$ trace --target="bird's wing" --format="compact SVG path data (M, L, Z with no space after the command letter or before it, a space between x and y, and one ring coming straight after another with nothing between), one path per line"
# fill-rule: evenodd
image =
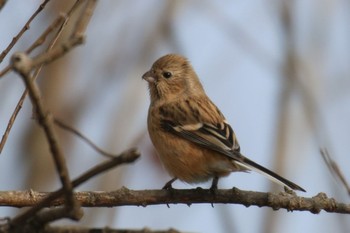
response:
M260 165L242 155L239 150L239 145L237 141L233 131L229 124L224 121L222 123L215 125L207 123L199 123L183 125L184 124L176 124L175 122L168 120L162 120L161 124L163 129L180 137L184 138L208 149L213 150L219 153L229 157L235 161L239 165L248 169L249 170L253 170L267 177L273 181L280 184L296 190L305 191L303 188Z
M214 150L235 160L239 160L239 147L240 148L233 131L229 124L224 122L215 126L215 125L207 123L199 123L184 125L177 124L169 120L163 120L161 123L163 129L174 134L184 138L208 149ZM238 153L233 153L237 151Z

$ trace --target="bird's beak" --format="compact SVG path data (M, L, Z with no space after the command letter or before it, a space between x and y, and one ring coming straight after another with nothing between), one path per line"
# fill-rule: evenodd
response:
M142 79L146 80L147 82L152 83L156 82L156 78L155 78L153 73L150 69L150 71L147 71L142 77Z

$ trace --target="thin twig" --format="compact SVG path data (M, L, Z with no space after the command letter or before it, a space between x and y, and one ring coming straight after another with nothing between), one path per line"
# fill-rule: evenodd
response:
M14 111L11 116L5 131L2 137L0 144L0 155L2 151L7 140L9 134L16 119L18 114L22 107L24 101L28 93L28 89L25 89L16 106ZM26 52L27 53L31 52L34 48L44 41L48 34L50 32L56 27L58 23L63 23L60 21L64 20L64 17L59 17L54 23L54 25L51 25L33 44ZM50 51L52 49L61 33L63 29L63 27L62 26L53 39L46 50L46 51ZM35 71L33 75L33 81L34 79L35 81L43 66L39 66ZM66 19L65 23L66 21L67 23L67 17ZM10 65L8 70L10 70Z
M350 195L350 187L346 179L341 170L337 164L334 160L329 153L327 149L323 148L324 149L320 149L320 152L324 161L334 177L339 179L340 181L346 189L349 195Z
M62 15L57 18L42 34L26 51L26 53L29 53L44 42L46 38L56 27L60 25L59 29L46 50L46 53L50 52L57 41L69 19L72 13L75 12L83 1L77 0L76 1L66 14L66 16ZM18 114L29 91L25 90L16 106L14 111L11 116L5 131L2 137L0 144L0 154L1 154L10 132ZM95 0L91 2L95 4L90 4L86 8L82 15L84 15L85 10L88 17L81 17L77 24L85 26L76 26L77 30L79 30L79 36L85 30L89 19L90 19L91 15L96 3ZM36 67L36 70L33 76L33 80L35 81L44 64L43 62ZM79 42L69 47L72 48L73 46L82 42L81 38L74 37L70 42ZM0 72L0 77L6 74L10 69L11 71L11 66L7 66L4 70ZM70 50L65 46L63 44L62 48L68 49L66 52ZM72 35L77 35L77 33L73 31ZM66 54L60 50L62 53L61 55Z
M107 157L110 158L115 158L117 155L106 152L93 143L94 142L89 139L77 130L70 126L55 118L54 121L55 124L63 129L68 131L72 133L84 141L89 145L96 151L102 155Z
M44 64L44 65L49 63L63 56L67 53L73 48L77 46L82 44L84 42L84 38L82 37L74 37L65 42L64 42L58 46L54 49L45 53L41 54L34 58L33 57L33 62L32 67L34 68Z
M322 157L333 177L334 177L342 182L340 183L344 186L350 196L350 187L348 182L336 160L332 158L331 153L330 155L326 148L329 147L330 142L329 137L328 139L329 134L325 126L327 125L324 121L320 108L316 101L313 97L310 90L308 90L307 86L302 83L301 79L295 79L295 83L300 91L301 95L303 99L302 104L303 102L304 111L306 116L309 121L309 125L312 127L315 137L316 141L322 149L320 149L320 153ZM302 62L298 62L298 66L303 68L305 68L301 70L308 73L303 75L306 77L311 77L312 73L308 72L305 66Z
M71 15L77 8L82 1L78 0L75 3L65 15L65 17L63 14L56 19L42 34L26 51L27 55L31 52L37 47L41 45L46 39L49 34L54 31L54 29L60 26L56 34L51 41L46 50L46 52L50 51L54 46L60 36L62 32L69 20ZM28 93L27 88L22 94L22 95L16 106L14 111L11 116L5 131L2 137L0 144L0 155L6 143L9 134L25 99ZM35 81L43 66L44 65L40 65L35 71L33 77ZM11 70L11 66L7 66L4 70L0 72L0 77L5 74L10 70Z
M0 72L0 78L6 74L11 70L11 68L9 65L7 66L2 70Z
M94 10L96 6L96 0L88 0L82 13L76 23L73 31L70 37L70 39L53 50L43 54L41 54L33 59L32 68L39 66L43 64L47 64L61 57L71 50L74 46L81 45L84 41L84 34L90 19ZM74 5L75 9L81 1L77 0L76 4Z
M17 42L24 33L26 31L30 28L30 24L35 17L44 9L46 5L50 0L45 0L38 8L34 13L29 19L24 26L17 35L13 38L11 42L8 46L0 55L0 63L2 62L5 57Z
M39 37L26 51L27 54L29 54L36 48L44 43L48 35L52 33L59 25L60 27L58 31L58 32L50 44L54 44L57 40L63 30L63 29L69 20L71 16L83 1L79 0L76 0L76 1L70 9L64 14L62 14L56 18L54 22L42 33ZM6 74L11 70L11 66L7 66L1 71L0 72L0 77L4 76ZM49 51L47 48L46 52Z
M26 50L26 53L29 54L36 48L43 44L48 36L49 35L57 28L60 26L61 26L60 30L58 31L62 31L62 25L64 25L66 21L67 22L69 18L62 14L61 15L57 17L55 21L50 25L47 28L39 37L37 40L35 40L33 44ZM54 41L58 38L59 35L60 34L56 35L52 41L53 41L53 43L50 44L54 44ZM49 45L48 47L50 47Z
M1 140L0 145L0 155L3 149L5 145L10 132L18 114L23 105L23 103L28 93L26 89L22 94L22 95L20 99L15 108L15 109L10 118L4 133Z

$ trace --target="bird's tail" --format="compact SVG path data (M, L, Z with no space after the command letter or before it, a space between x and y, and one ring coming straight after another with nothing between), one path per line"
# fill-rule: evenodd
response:
M255 171L265 176L276 183L280 184L281 185L286 186L291 189L306 192L303 188L292 182L284 178L268 169L241 155L240 157L240 161L235 160L235 162L246 169Z

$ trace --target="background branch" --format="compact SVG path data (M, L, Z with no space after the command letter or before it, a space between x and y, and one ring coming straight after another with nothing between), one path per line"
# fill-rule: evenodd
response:
M136 230L124 229L126 230L119 229L119 230L106 227L104 228L94 228L72 227L46 227L44 232L47 233L98 233L180 233L180 232L174 229L164 230L153 230L146 228L140 230Z

